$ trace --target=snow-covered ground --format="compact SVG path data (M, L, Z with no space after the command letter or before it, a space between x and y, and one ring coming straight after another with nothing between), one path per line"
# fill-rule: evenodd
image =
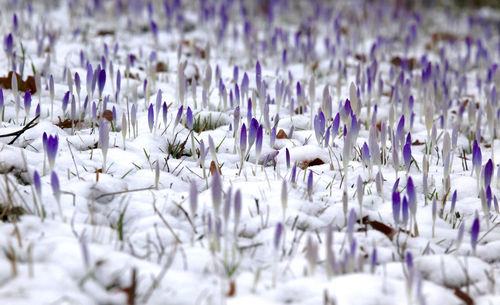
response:
M1 2L0 19L3 52L0 58L0 137L0 149L0 304L496 304L500 303L500 227L498 201L500 182L499 104L500 12L490 9L471 10L442 5L405 7L401 1L145 1L141 0L65 1L9 1ZM7 75L14 70L20 78Z

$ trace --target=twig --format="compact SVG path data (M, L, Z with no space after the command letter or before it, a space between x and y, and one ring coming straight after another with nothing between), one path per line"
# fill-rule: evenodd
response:
M128 190L115 192L102 194L94 198L94 200L97 200L107 196L119 195L120 194L128 193L142 191L154 189L154 187L150 187L152 186L143 188Z
M34 121L37 120L39 117L39 115L37 115L27 124L21 129L15 132L10 133L8 134L0 135L0 137L4 137L15 136L8 144L9 145L13 144L25 131L34 127L39 123Z
M171 233L174 237L177 243L182 243L182 242L174 231L172 227L171 227L163 216L157 208L156 205L156 200L154 200L153 203L153 208L155 213L157 213L160 218L167 228Z

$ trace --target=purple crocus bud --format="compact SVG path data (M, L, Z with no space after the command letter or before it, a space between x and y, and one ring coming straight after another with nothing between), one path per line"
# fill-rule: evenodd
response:
M452 196L452 198L450 210L450 214L453 216L455 208L457 197L457 190L455 190Z
M256 87L258 92L260 92L261 82L261 66L259 61L257 61L256 66Z
M35 111L35 116L40 116L41 112L41 107L40 103L38 103L36 108ZM0 114L2 110L2 109L1 105L0 108Z
M341 114L337 113L333 121L332 126L332 135L336 136L338 132L340 123L340 115Z
M489 159L484 168L484 183L485 187L486 187L490 186L491 182L491 179L493 175L493 163L491 159Z
M278 222L275 232L274 237L273 243L275 251L278 251L280 244L282 234L283 226L281 222Z
M405 167L409 170L410 164L412 157L411 147L411 143L406 143L403 148L403 159L405 163Z
M244 122L241 127L240 136L240 148L241 158L244 159L246 153L247 141L247 135L246 126Z
M408 177L407 183L406 186L406 192L408 197L408 201L409 207L412 213L413 216L416 211L416 194L414 185L413 181L411 177Z
M352 241L353 237L354 227L357 217L354 209L355 208L351 209L348 217L347 230L348 241Z
M57 153L58 147L58 136L56 135L54 136L50 135L47 140L46 150L47 154L47 157L51 171L53 170Z
M50 75L49 82L49 93L51 101L53 101L54 97L54 80L52 75Z
M394 191L392 195L392 205L393 217L396 225L399 223L400 219L400 193L396 191Z
M313 190L313 173L310 169L307 181L307 192L309 197L311 198Z
M242 199L241 191L242 190L238 189L235 194L234 201L234 209L235 227L235 231L236 233L237 226L240 220L241 215Z
M103 165L102 172L105 172L106 166L106 161L107 153L109 145L109 138L110 122L106 120L103 120L99 129L99 146L101 149L103 157Z
M36 193L40 201L41 198L41 190L42 192L41 185L41 179L39 173L35 169L33 177L33 182Z
M76 96L72 95L70 107L70 117L72 121L76 120L76 106L75 97ZM114 106L113 105L113 110L114 120L116 120L116 111Z
M48 137L46 132L45 131L42 135L42 141L44 152L47 153L47 147Z
M281 195L281 200L283 212L283 216L285 215L286 207L287 209L288 196L288 192L286 180L283 180L282 182Z
M76 72L75 71L74 77L74 81L77 94L78 95L80 95L81 89L81 80L79 74Z
M376 184L376 188L379 195L382 194L383 181L383 177L381 172L379 171L376 175L375 180Z
M0 87L0 113L1 113L4 106L4 98L3 91Z
M97 120L97 106L95 102L92 102L92 110L91 108L92 116L92 121L96 122Z
M405 119L404 115L402 115L399 121L396 132L396 137L398 141L399 142L401 143L403 139L404 135L404 129Z
M248 137L248 144L249 148L251 148L255 142L257 135L257 130L259 125L258 121L254 118L252 118L249 128Z
M57 202L60 202L60 197L61 193L60 189L60 185L58 177L55 171L52 171L51 178L51 184L53 192L54 197L55 197Z
M480 225L478 216L476 210L476 214L471 228L471 246L473 250L474 255L475 255L479 232L480 230Z
M479 171L480 165L481 167L482 159L481 150L477 142L477 140L475 140L473 146L472 159L473 167L476 168L476 171Z
M26 116L29 116L30 112L32 96L31 98L31 93L28 89L25 93L24 98L24 109L25 107Z
M104 69L103 69L99 72L98 81L98 85L99 95L100 99L102 97L102 93L106 82L106 73Z
M377 250L375 247L372 252L370 263L370 268L372 273L376 272L375 271L375 268L377 264Z
M217 218L219 214L222 197L222 185L220 175L217 169L213 172L212 179L211 189L212 201L214 210L214 214Z
M191 108L188 106L186 114L186 123L189 130L192 130L193 128L193 114Z
M163 122L166 128L167 124L167 120L168 108L166 102L164 102L162 106L162 110Z
M197 183L193 180L192 179L190 186L190 193L189 191L190 199L190 207L191 217L194 217L196 214L196 212L198 204L198 192L196 184Z
M160 110L162 99L162 91L160 88L157 93L156 98L155 110L158 115Z
M6 52L8 56L10 56L13 50L13 37L11 33L9 33L4 39L4 46L5 52Z
M370 158L370 151L368 146L366 142L364 142L362 149L362 160L366 167L368 165Z
M363 180L359 174L357 179L356 186L356 191L358 199L358 202L360 206L360 213L361 215L362 204L364 192L363 187L364 185ZM361 216L362 218L362 215Z
M262 125L259 125L258 130L257 128L256 143L256 147L255 147L257 159L260 155L262 150L263 138L263 130ZM256 163L258 163L258 160L256 160Z
M398 191L398 189L400 178L398 178L395 182L392 189L392 192L394 192Z
M149 108L148 109L148 121L150 132L154 131L153 130L154 124L154 113L153 104L150 104Z
M94 72L93 71L91 63L87 64L86 83L87 93L90 97L91 95L92 84Z
M270 138L270 146L273 147L274 147L275 142L276 138L276 129L274 126L271 131Z
M151 21L151 30L153 35L156 41L158 38L158 29L157 24L153 21Z
M285 151L286 161L287 169L291 168L290 167L290 153L287 147Z
M234 65L233 72L233 79L234 83L236 83L237 85L238 79L239 69L237 65L235 67Z
M178 110L174 123L174 129L177 126L180 121L180 120L182 116L183 110L183 106L182 104Z
M64 96L62 100L62 106L63 114L65 113L69 102L69 99L70 91L67 91Z
M408 201L406 197L407 196L404 196L402 202L402 223L406 226L407 222L408 224L409 215L408 211L409 209L408 205Z
M297 166L295 164L293 168L292 167L292 171L291 175L290 180L293 185L296 183L296 170Z

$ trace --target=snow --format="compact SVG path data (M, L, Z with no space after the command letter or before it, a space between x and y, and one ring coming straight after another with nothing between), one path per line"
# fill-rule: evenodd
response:
M14 91L4 88L4 111L0 121L0 136L21 130L33 118L40 99L41 112L35 127L25 130L12 145L13 136L0 137L0 244L0 304L361 304L465 304L468 296L477 304L499 304L500 248L499 214L492 199L486 214L479 193L488 186L472 172L472 144L479 128L483 166L491 157L495 168L491 184L492 197L499 196L498 100L491 101L491 89L500 86L500 70L492 71L498 57L499 32L492 24L499 21L500 13L493 9L454 11L417 4L415 12L393 7L397 1L313 3L293 2L274 4L272 24L265 9L252 1L225 1L229 21L221 42L217 36L221 28L221 3L208 3L216 14L205 21L199 2L170 3L173 14L168 31L164 5L156 0L150 17L145 1L107 1L101 2L74 1L48 4L13 0L0 12L1 38L13 33L17 72L25 78L35 70L41 74L41 90L32 96L31 112L25 116L24 92L20 92L17 112ZM103 108L97 88L89 99L84 119L73 130L60 124L71 115L70 106L64 114L60 103L67 90L75 94L77 119L81 117L84 100L91 88L87 88L87 60L95 70L105 60L107 110L117 109L105 156L98 141ZM388 134L383 148L379 129L383 121L395 133L402 114L406 118L402 137L411 132L413 164L406 170L401 152L397 171L393 166L393 136ZM407 196L406 181L411 176L415 185L417 213L406 223L395 223L392 204L393 186L399 177L400 198ZM331 117L326 117L325 130L339 111L341 119L338 134L332 134L328 146L316 137L312 116L326 111L323 96L325 86L331 98ZM255 142L242 160L240 145L241 124L249 130L252 116L263 126L262 152L258 157ZM61 216L51 180L51 174L42 138L43 134L59 136L54 170L61 184ZM378 133L375 140L388 159L365 168L360 151L364 143L370 144L370 127ZM446 191L443 151L445 131L451 135L455 124L459 129L456 147L451 147L450 189ZM344 164L344 130L349 137L354 113L359 123L359 133ZM347 114L344 105L352 82L359 91L362 108ZM196 89L187 84L181 106L177 69L186 62L185 79L199 77ZM256 86L256 63L258 59L270 104L265 111L266 100ZM415 59L415 70L406 70L390 62L396 56ZM8 75L12 59L4 45L0 66L0 77ZM213 200L214 170L219 170L222 187L221 203ZM431 151L425 114L428 109L437 132ZM235 84L240 90L240 124L234 127ZM422 55L433 64L431 81L423 81ZM471 244L474 217L480 220L477 245ZM193 110L195 130L187 130L186 107ZM405 40L415 23L418 35L405 51ZM235 192L241 190L241 215L236 223ZM198 205L192 213L190 187L194 181ZM78 98L76 85L68 87L68 79L80 75L81 89ZM357 176L363 180L362 209L358 203ZM423 181L424 155L429 162L426 194ZM278 106L276 83L284 80L285 88ZM153 131L149 126L148 109L151 103L155 109ZM376 74L368 94L368 69L374 69L376 60ZM136 131L130 125L132 104L137 108ZM41 194L38 198L33 172L41 175ZM204 88L205 70L212 68L210 88ZM248 94L243 93L242 79L245 72L250 80ZM478 107L466 107L459 119L460 106L467 98ZM289 135L271 141L271 128ZM54 76L53 114L48 76ZM284 225L279 244L275 244L277 223ZM116 101L117 71L121 72L121 91ZM310 76L315 76L314 100L310 100ZM156 41L149 22L155 21L160 30ZM163 90L159 114L156 110L157 90ZM379 171L384 176L379 194L375 178ZM167 124L163 123L162 103L168 105ZM457 202L451 215L451 196L457 189ZM37 54L39 35L43 35L43 53ZM353 209L356 221L348 227L347 218ZM451 39L432 38L440 33L451 33ZM166 66L166 72L154 71L159 61ZM474 38L467 57L466 37ZM97 106L97 120L92 119L92 102ZM406 104L410 95L416 99L412 109ZM206 151L204 162L200 160L202 140ZM465 230L462 241L457 241L461 224ZM237 82L232 78L235 65L239 69ZM184 107L180 121L175 123L180 106ZM245 36L245 17L252 33ZM433 218L432 201L436 200L437 215ZM10 208L23 208L18 218ZM329 227L333 230L331 245L327 240ZM27 55L23 67L21 42ZM300 29L299 45L295 47L295 35ZM19 22L17 31L13 24L14 12ZM297 96L297 82L301 84L301 96ZM110 35L97 34L101 30L111 31ZM247 99L252 99L250 118ZM371 124L375 103L378 111ZM281 61L286 48L287 64ZM124 113L129 124L121 125ZM48 33L56 35L52 45ZM135 56L133 66L126 61ZM119 2L128 4L120 11ZM307 179L312 171L312 186ZM447 121L439 124L444 113ZM287 149L291 166L287 167Z

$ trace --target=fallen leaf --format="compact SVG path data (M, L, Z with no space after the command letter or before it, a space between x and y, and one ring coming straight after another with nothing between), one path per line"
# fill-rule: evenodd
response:
M369 223L372 228L382 233L387 236L391 241L396 233L396 232L393 228L381 222L377 221L370 221Z
M474 304L474 300L467 294L459 289L460 288L455 288L454 292L455 296L456 296L460 299L466 304L468 305L472 305Z
M288 139L288 137L284 130L282 129L281 128L276 136L277 139Z
M103 118L110 122L113 120L113 114L111 110L104 110L103 114L102 115Z
M33 76L28 76L28 77L25 82L22 80L20 75L16 73L17 80L18 86L18 90L25 92L30 90L31 94L35 94L37 90L36 89L36 85L35 80ZM4 89L12 89L12 79L13 71L10 71L7 77L0 77L0 87Z
M216 170L218 169L220 175L221 173L222 175L220 168L219 169L213 160L212 160L210 164L210 173L213 175Z
M233 279L230 283L229 292L228 290L227 296L230 297L234 296L236 293L236 285Z
M319 158L316 158L310 161L304 161L299 164L299 167L303 170L305 170L307 167L321 165L325 163L324 161Z

